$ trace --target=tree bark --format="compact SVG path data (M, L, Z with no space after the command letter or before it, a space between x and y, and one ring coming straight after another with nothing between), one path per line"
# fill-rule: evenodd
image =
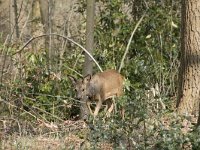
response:
M182 0L182 13L181 20L182 18L181 27L181 57L179 75L179 85L178 90L177 109L178 113L182 115L198 115L199 110L200 90L200 36L200 1L194 1Z
M94 47L94 16L95 4L95 0L87 0L87 12L86 16L87 14L86 23L86 48L91 55ZM83 72L84 75L87 75L92 73L93 65L92 60L86 53L85 56L85 60Z
M87 16L86 21L86 48L91 55L94 47L94 22L95 6L95 0L87 0L87 7L86 18ZM83 71L83 75L85 76L89 74L92 74L93 66L93 62L91 58L85 53L85 61ZM85 110L87 110L86 104L82 104L81 106L80 117L83 118L86 114L87 116L89 112Z

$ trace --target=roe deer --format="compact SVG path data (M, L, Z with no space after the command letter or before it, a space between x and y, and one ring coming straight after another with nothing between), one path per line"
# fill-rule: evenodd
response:
M99 73L96 74L92 76L93 75L88 75L82 79L78 80L78 81L73 78L70 79L72 80L75 87L75 89L77 94L77 98L82 100L86 100L86 103L89 110L92 115L97 116L100 109L102 105L102 103L106 101L106 100L115 96L119 97L120 96L123 94L123 84L124 78L121 74L114 70L106 70L106 71ZM92 111L90 105L91 101L97 101L96 107L94 113ZM109 107L108 112L110 113L113 109L113 104Z

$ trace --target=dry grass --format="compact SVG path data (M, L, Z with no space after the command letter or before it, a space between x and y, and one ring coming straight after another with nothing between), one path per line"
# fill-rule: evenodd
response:
M11 133L13 134L8 134L4 132L0 132L0 149L5 150L64 150L68 149L66 150L74 149L72 150L86 149L90 149L91 147L90 143L86 140L87 133L88 135L89 130L86 124L82 121L72 121L68 120L61 124L50 124L42 122L35 128L39 131L38 132L25 134L17 132ZM112 148L112 144L108 143L104 142L106 143L98 143L98 148L102 150L111 150Z
M38 137L39 138L33 137L29 136L31 137L14 137L16 138L11 137L7 140L4 140L2 143L2 149L10 150L11 149L37 149L35 150L44 149L50 149L51 146L51 149L55 149L60 147L58 146L61 146L57 140L55 139L46 138L42 138Z
M77 136L75 135L68 135L70 136L60 137L61 138L56 137L52 137L34 136L13 136L1 141L1 149L4 150L64 150L68 149L67 150L73 149L72 150L86 149L90 149L90 143L85 141ZM106 143L101 143L97 146L102 150L112 150L112 144Z
M77 137L78 136L73 135L68 137L59 138L36 136L35 137L31 136L19 136L13 137L15 136L10 137L7 139L2 141L2 144L1 149L8 150L15 150L19 149L19 150L23 149L30 150L53 150L72 149L79 149L81 146L81 144L84 140Z

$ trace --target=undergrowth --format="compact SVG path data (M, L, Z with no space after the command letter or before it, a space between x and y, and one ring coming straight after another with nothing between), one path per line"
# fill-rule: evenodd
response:
M0 43L1 55L1 59L0 94L0 141L2 149L83 149L171 149L199 149L199 145L200 140L199 136L200 130L194 126L195 121L192 116L188 117L181 117L177 115L174 108L176 101L176 87L179 62L178 60L179 54L178 50L180 46L179 40L180 20L180 1L174 2L169 1L161 2L162 1L137 2L141 5L133 5L130 0L126 2L112 0L109 2L103 1L96 4L103 5L96 17L95 34L96 48L94 52L94 56L104 70L110 68L118 69L132 31L142 14L146 14L141 24L135 34L132 41L121 73L126 77L125 90L124 96L116 100L116 111L112 113L111 118L106 118L103 109L95 121L91 115L86 121L79 120L80 104L83 102L76 99L72 84L67 75L72 75L78 78L81 71L84 60L82 51L73 44L66 43L68 50L64 50L62 58L60 57L60 53L56 53L50 65L48 61L48 55L45 50L39 49L35 50L31 49L20 52L13 55L19 48L12 45ZM76 11L84 16L85 10L85 1L79 1L79 6ZM84 36L80 31L80 43L84 46ZM133 10L126 14L123 9L127 9L124 4ZM94 72L98 72L97 67L94 67Z

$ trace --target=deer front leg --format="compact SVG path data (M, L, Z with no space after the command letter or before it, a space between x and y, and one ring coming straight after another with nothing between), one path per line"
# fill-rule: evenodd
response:
M88 109L91 115L93 115L93 113L90 106L91 104L92 103L88 100L87 99L86 104Z
M94 117L96 117L97 116L100 109L102 105L102 102L100 97L99 95L98 101L96 105L96 107L94 113Z
M112 103L109 108L106 114L107 117L110 117L111 113L112 112L114 107L114 103Z

